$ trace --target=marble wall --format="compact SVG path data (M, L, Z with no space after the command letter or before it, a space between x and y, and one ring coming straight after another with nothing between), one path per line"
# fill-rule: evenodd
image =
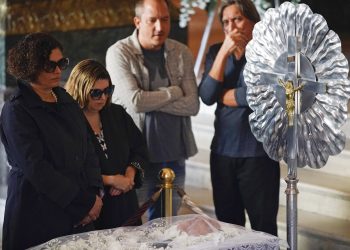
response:
M5 27L6 7L6 0L0 0L0 88L4 86L5 84Z
M64 82L68 77L72 67L78 62L87 58L92 58L104 63L107 48L118 40L130 35L134 29L133 22L134 11L133 10L133 1L125 0L106 0L102 1L96 0L52 0L42 1L28 0L24 1L18 0L8 0L7 6L6 25L6 34L5 57L7 51L21 38L26 34L34 32L48 32L61 42L64 48L64 55L70 58L70 66L63 74L62 81ZM187 29L181 29L178 25L178 11L176 7L171 4L172 30L169 36L187 44ZM14 80L11 76L7 75L5 84L8 86L15 86Z
M6 0L0 0L0 110L3 105L3 94L5 87L5 27L5 16L6 4ZM8 170L6 163L7 162L4 148L1 142L0 145L0 222L2 222L3 212L3 203L2 199L6 197L6 181ZM2 223L0 223L0 226L2 226ZM1 250L1 244L0 247Z
M86 30L66 31L67 32L59 31L50 32L54 37L62 43L64 50L64 56L70 57L70 65L67 70L64 71L62 75L62 81L65 82L69 75L72 68L80 61L84 59L91 58L95 59L104 64L105 62L105 55L108 48L110 46L117 41L130 35L134 29L134 25L127 25L127 26ZM172 24L172 30L170 36L171 37L185 43L187 42L187 30L179 28L176 20ZM11 35L6 37L6 51L14 45L24 35ZM11 76L7 74L6 81L6 86L14 86L15 84L14 80Z

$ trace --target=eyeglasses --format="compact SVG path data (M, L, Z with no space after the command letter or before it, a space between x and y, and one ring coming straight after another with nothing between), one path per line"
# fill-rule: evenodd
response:
M69 64L69 59L67 58L63 58L56 62L54 61L48 61L44 66L44 70L49 73L51 73L55 71L57 66L60 70L62 70L66 69Z
M90 91L90 95L93 100L97 100L101 99L102 95L104 94L108 97L112 95L114 91L114 85L112 85L106 88L101 90L102 89L91 89Z

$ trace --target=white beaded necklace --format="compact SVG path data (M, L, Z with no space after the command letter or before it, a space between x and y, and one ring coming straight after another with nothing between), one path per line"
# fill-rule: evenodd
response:
M51 94L55 100L56 104L58 101L57 95L53 92L55 91L51 90Z

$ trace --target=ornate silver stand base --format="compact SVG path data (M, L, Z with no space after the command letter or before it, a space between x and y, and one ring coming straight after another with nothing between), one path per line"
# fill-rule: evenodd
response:
M287 187L285 191L287 204L287 240L289 244L289 249L293 250L297 250L297 220L297 196L299 192L297 188L297 184L299 180L300 179L294 178L290 178L288 175L285 179L286 183L287 183Z

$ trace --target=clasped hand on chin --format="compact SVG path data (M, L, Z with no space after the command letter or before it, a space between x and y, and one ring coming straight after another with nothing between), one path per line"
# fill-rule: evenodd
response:
M228 54L233 54L237 60L241 59L245 52L245 48L249 41L248 37L243 33L239 31L235 30L234 31L226 32L225 35L225 39L222 46L226 50Z

